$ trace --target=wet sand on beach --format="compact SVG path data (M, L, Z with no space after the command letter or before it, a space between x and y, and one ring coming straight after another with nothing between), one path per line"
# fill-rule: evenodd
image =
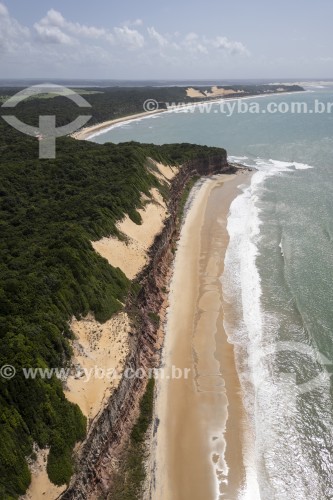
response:
M175 259L173 277L171 281L163 361L166 378L157 382L156 416L158 424L155 447L153 500L185 500L236 499L244 477L242 450L243 421L244 415L239 381L234 358L233 346L229 343L223 327L223 305L221 277L223 270L225 252L228 244L227 221L230 204L240 192L237 186L249 183L251 172L241 171L236 175L225 175L216 177L204 183L195 197L182 228ZM188 378L172 379L172 366L191 369Z

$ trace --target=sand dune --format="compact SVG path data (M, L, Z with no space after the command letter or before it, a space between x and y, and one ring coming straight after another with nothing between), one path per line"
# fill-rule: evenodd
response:
M31 472L31 483L25 495L21 497L21 500L51 500L55 499L66 489L66 485L58 487L50 482L46 469L47 461L49 449L45 449L39 450L35 444L34 446L34 450L37 455L37 458L35 462L31 463L29 467Z
M66 384L65 395L69 401L78 404L82 412L88 419L89 423L98 415L106 403L112 392L118 385L129 349L128 342L128 336L130 329L130 323L127 313L121 312L114 316L108 321L102 324L96 321L92 315L80 320L72 319L70 326L76 338L73 342L74 357L72 359L76 373L68 377ZM30 486L22 500L55 500L67 487L58 487L52 484L47 475L46 466L49 449L40 450L35 445L35 451L37 455L37 460L30 464L32 479ZM115 369L117 374L112 374Z
M188 97L195 98L219 97L227 96L229 95L240 94L245 93L243 92L245 91L220 88L216 86L212 86L214 87L211 87L211 91L203 91L196 89L192 88L188 88L186 91Z
M146 264L148 260L147 252L153 242L155 237L162 229L163 223L167 216L167 208L161 195L157 189L153 188L150 192L151 198L151 202L147 202L143 209L138 210L143 220L141 226L136 224L127 216L117 224L117 228L125 237L127 241L122 241L113 236L105 237L98 241L92 242L94 249L102 256L107 259L110 264L115 267L119 267L129 279L133 279L143 268ZM171 169L169 173L169 179L172 174Z
M128 342L128 334L130 330L130 323L127 313L120 312L101 325L90 315L81 320L72 319L70 326L77 339L73 342L74 356L72 360L76 369L76 374L70 376L67 380L67 389L65 393L68 400L79 405L83 413L90 420L94 419L100 411L119 382L118 374L121 375L129 349ZM111 370L117 370L117 377L111 376Z

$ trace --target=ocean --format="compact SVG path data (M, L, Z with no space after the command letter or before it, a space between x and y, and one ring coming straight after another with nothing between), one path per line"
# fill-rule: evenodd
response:
M225 300L233 305L232 317L225 316L225 329L235 348L237 369L239 373L247 416L246 444L244 451L246 478L238 499L317 500L333 498L333 418L331 378L333 359L333 112L314 112L327 110L333 99L333 87L313 84L303 93L244 99L248 106L257 102L261 109L258 113L242 112L222 113L218 102L207 113L198 108L164 113L117 125L110 130L93 138L97 142L122 142L132 140L148 143L188 142L226 148L231 161L254 167L256 171L249 186L232 202L228 219L229 240L221 283ZM307 113L294 112L292 103L305 103ZM271 113L266 110L269 103L279 106L281 112Z

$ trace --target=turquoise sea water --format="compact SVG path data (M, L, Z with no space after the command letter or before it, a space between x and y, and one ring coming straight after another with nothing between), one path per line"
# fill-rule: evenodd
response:
M250 186L232 203L228 223L230 242L226 257L224 274L221 278L226 299L236 305L236 317L224 321L230 340L236 345L237 361L243 389L243 396L249 419L249 430L245 457L247 474L246 483L238 497L245 499L310 500L333 499L333 418L331 377L333 358L333 113L266 113L252 114L235 113L229 117L219 112L219 103L207 114L197 109L192 112L166 113L119 126L93 139L97 142L134 140L155 143L188 142L225 147L232 158L258 169ZM333 88L312 88L307 93L273 96L248 100L259 103L263 110L268 102L305 102L312 111L316 99L324 103L333 102Z

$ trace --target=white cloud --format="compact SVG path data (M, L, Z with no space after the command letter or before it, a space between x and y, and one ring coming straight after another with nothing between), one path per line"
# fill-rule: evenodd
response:
M212 45L218 49L224 50L232 55L236 54L247 55L249 54L249 52L246 48L241 42L235 41L230 41L227 37L218 36L212 41Z
M29 29L20 25L15 19L11 17L6 6L0 3L0 50L2 53L7 52L15 52L21 43L23 43L27 41L30 35Z
M68 27L69 31L76 35L83 36L90 38L102 38L107 36L107 32L104 29L91 26L92 27L84 26L86 25L81 25L78 23L68 23Z
M74 22L69 21L64 18L61 13L51 8L47 13L40 21L34 24L35 29L37 34L42 41L46 42L64 44L66 45L81 41L84 39L98 39L106 41L113 44L119 44L130 49L142 48L144 44L144 37L137 30L129 28L127 24L121 27L116 27L110 30L93 26L89 26ZM142 24L142 20L138 19L127 23L133 25L138 26Z
M41 74L72 75L77 71L77 76L86 77L91 74L111 74L116 78L123 74L142 75L145 71L154 76L158 76L158 71L184 71L189 68L215 68L220 61L223 53L225 61L237 61L237 57L249 54L242 42L230 40L223 36L210 37L192 32L187 34L175 33L161 33L153 26L145 28L142 19L131 20L114 27L110 26L97 27L67 20L60 12L54 9L48 10L45 16L35 22L31 28L25 27L12 17L5 6L0 0L0 58L7 63L8 71L12 72L12 68L17 67L17 73L24 70ZM132 54L132 50L136 50L136 58ZM6 68L2 61L2 68Z
M156 31L157 30L153 27L149 28L147 28L148 33L151 39L155 41L161 47L167 47L169 44L168 40L162 35Z
M245 46L241 42L229 40L227 37L219 36L215 37L214 39L210 39L205 36L201 36L196 33L192 32L186 35L182 43L183 47L190 52L200 54L205 54L212 53L212 49L222 51L231 56L236 55L249 55L249 52Z
M136 30L131 29L126 26L122 27L115 27L114 32L118 41L124 46L126 46L131 49L138 49L144 47L145 41L143 35Z
M52 42L68 44L74 42L70 35L91 38L103 38L107 37L107 33L105 29L92 26L88 26L68 21L63 17L61 13L51 8L47 13L48 14L33 26L37 32L46 42L48 38Z
M61 13L53 9L52 9L48 11L46 16L40 20L39 24L49 26L49 25L54 26L60 27L60 28L65 26L66 22L64 18Z
M46 43L54 43L59 44L70 45L74 43L74 39L69 36L62 31L59 27L55 26L49 26L37 23L34 26L34 27L38 36L40 40Z
M203 40L200 38L198 34L191 32L185 36L185 38L183 42L183 46L190 52L194 54L208 54L208 49L205 45Z
M69 45L84 38L99 39L112 43L114 46L119 45L124 48L131 49L142 49L146 44L144 35L137 30L130 27L139 27L143 25L142 19L137 19L133 21L126 21L122 26L109 29L83 25L79 23L66 20L61 13L52 8L41 20L34 24L35 31L41 40L45 42ZM232 41L225 37L219 36L213 39L209 39L192 32L183 37L178 33L171 35L164 35L160 33L153 27L147 27L148 38L161 49L178 50L181 48L195 56L206 55L213 49L221 50L230 55L244 55L248 54L246 47L240 42L236 41Z
M0 17L5 16L9 16L8 9L4 6L6 5L0 4Z

